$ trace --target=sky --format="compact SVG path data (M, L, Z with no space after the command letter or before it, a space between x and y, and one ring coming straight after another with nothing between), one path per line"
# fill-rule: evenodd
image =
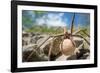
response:
M72 21L72 18L74 14L74 13L70 12L57 12L43 11L37 11L27 10L23 10L22 15L28 18L32 21L31 24L32 26L34 24L41 25L45 24L49 26L58 26L71 28L70 27ZM88 13L75 13L75 15L74 23L75 27L78 27L78 25L83 26L91 25L90 24L90 14Z

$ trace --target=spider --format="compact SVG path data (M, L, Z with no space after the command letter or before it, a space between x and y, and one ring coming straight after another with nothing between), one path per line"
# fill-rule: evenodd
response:
M60 52L65 55L70 55L74 52L75 48L75 41L74 43L72 35L73 29L73 24L75 16L75 14L74 14L71 27L71 32L68 32L66 28L67 27L63 27L63 35L61 36L64 36L62 41L60 45ZM50 47L48 57L50 58L51 53L51 49L54 50L51 48ZM51 42L51 44L52 44L52 43Z
M70 55L74 52L75 48L75 42L73 40L72 34L73 30L73 26L75 15L75 13L72 20L72 21L71 25L72 23L71 28L69 33L66 28L66 27L63 28L64 32L64 38L62 42L61 47L60 49L63 54L66 55Z

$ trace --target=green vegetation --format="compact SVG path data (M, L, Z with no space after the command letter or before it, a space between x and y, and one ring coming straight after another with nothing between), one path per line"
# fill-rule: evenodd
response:
M85 31L84 32L80 32L80 34L84 37L88 36L86 34L90 35L90 27L88 26L84 27L86 26L82 26L78 28ZM85 34L84 35L84 33L85 33Z
M60 27L48 27L44 25L45 26L35 25L34 26L26 30L26 32L36 32L34 33L38 32L36 33L47 34L59 34L63 32L63 29Z

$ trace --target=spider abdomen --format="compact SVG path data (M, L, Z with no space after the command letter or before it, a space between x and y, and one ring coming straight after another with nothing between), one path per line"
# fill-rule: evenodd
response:
M62 41L62 46L61 50L64 55L72 55L74 52L75 51L75 47L70 39L64 39L63 43Z

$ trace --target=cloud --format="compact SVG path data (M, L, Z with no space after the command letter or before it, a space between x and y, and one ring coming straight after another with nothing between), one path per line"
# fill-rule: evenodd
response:
M45 15L40 18L36 19L36 23L39 25L42 25L46 23L45 20L46 15L45 17Z
M39 18L36 20L37 24L41 25L46 24L49 26L62 26L60 27L66 26L66 23L63 21L63 17L64 13L46 13L48 14L44 15L40 18Z
M48 14L47 18L48 16L47 23L50 27L51 26L66 26L66 24L63 20L63 17L64 13L52 13Z

